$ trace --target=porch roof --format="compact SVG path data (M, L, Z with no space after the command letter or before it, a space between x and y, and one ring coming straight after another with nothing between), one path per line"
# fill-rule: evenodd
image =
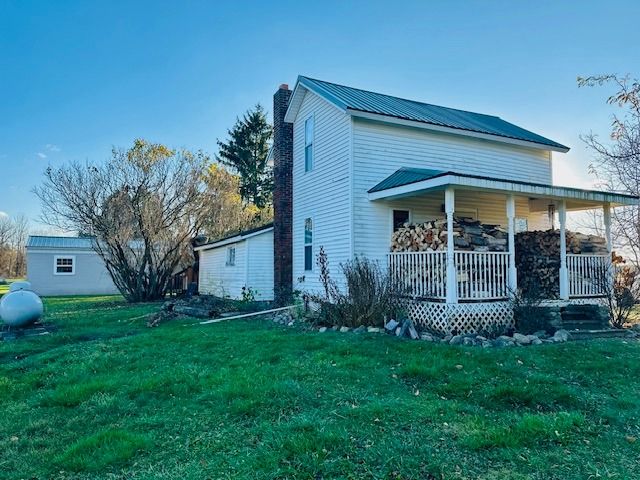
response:
M572 203L567 208L579 209L590 208L608 203L613 206L638 205L639 197L626 194L574 188L490 177L446 171L414 168L401 168L380 182L368 191L369 200L402 198L436 190L441 190L448 186L469 190L479 190L493 192L510 193L535 199L539 198L559 200L568 200Z

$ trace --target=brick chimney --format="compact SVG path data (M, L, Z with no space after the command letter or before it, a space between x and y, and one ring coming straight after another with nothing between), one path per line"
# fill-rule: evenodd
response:
M274 191L273 195L274 215L274 291L276 302L280 304L287 304L292 298L293 284L292 253L292 181L293 159L293 124L283 121L292 93L287 84L282 84L274 95L273 124Z

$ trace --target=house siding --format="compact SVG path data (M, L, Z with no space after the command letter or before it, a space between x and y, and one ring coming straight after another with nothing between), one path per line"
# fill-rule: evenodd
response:
M401 167L414 167L458 172L540 183L551 183L551 159L550 152L528 148L399 126L389 125L358 119L353 119L353 215L354 255L363 255L383 263L388 252L391 232L390 210L395 207L412 210L413 222L442 217L443 193L390 201L369 201L368 190ZM486 223L506 224L505 195L457 191L456 208L462 214L471 211L475 211L478 219ZM528 200L519 196L516 201L516 216L529 218Z
M62 249L56 250L42 250L27 248L27 280L31 283L33 291L39 295L44 296L75 295L109 295L119 293L112 280L102 260L94 251ZM56 256L75 256L75 275L54 275L54 260Z
M242 288L246 286L255 291L257 300L273 300L273 284L274 280L273 257L273 231L269 231L242 240L215 248L200 250L199 279L199 293L239 299L242 297ZM235 265L231 266L226 265L228 247L235 247Z
M351 241L351 186L350 176L351 120L349 116L311 92L306 92L294 122L293 155L293 273L294 288L308 292L320 291L321 287L315 262L321 246L325 249L331 266L333 276L339 281L338 265L348 260L352 256ZM304 172L304 121L312 115L314 116L313 167L311 172ZM313 218L313 271L304 271L304 223L306 218Z

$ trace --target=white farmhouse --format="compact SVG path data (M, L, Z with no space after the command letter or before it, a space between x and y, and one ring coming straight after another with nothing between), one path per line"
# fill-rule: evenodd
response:
M117 294L118 292L102 260L92 247L92 242L91 238L44 236L29 236L26 247L27 257L27 278L36 293L43 296L74 295L102 295Z

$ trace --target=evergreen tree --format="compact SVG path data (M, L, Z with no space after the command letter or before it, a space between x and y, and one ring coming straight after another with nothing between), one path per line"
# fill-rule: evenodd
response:
M229 139L226 143L218 140L219 152L216 156L217 161L230 167L240 175L240 194L245 202L254 204L260 209L272 203L273 179L272 169L267 160L269 149L269 144L272 134L272 127L268 122L263 107L258 103L255 108L246 112L242 118L237 120L232 129L228 130Z

